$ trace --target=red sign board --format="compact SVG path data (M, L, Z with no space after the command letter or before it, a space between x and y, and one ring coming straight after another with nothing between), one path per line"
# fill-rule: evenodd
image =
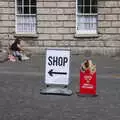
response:
M80 92L79 90L80 94L85 94L96 95L96 69L95 71L91 71L89 68L85 70L84 71L80 70Z

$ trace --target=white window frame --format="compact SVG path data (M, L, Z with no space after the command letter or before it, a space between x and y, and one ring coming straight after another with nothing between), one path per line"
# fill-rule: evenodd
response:
M76 34L97 34L97 15L99 14L95 13L91 13L91 10L89 15L87 12L87 14L85 13L78 13L78 0L76 0ZM96 29L94 30L89 30L85 29L87 30L81 30L83 29L79 30L77 29L78 25L78 16L96 16L96 23L95 23L96 25ZM96 0L96 1L97 1L98 0ZM91 4L90 5L91 7ZM96 6L97 8L97 5Z
M36 34L37 30L36 26L37 28L36 23L37 20L36 19L36 14L18 14L17 11L17 6L18 8L17 4L17 0L15 0L15 30L16 34ZM18 19L17 20L18 16L23 16L21 15L28 16L34 16L35 18L35 28L34 32L26 32L22 31L24 32L19 32L17 31L18 29L17 21ZM24 0L22 0L22 1L23 1ZM23 6L23 3L22 4ZM29 6L30 6L30 5L29 4ZM37 8L36 7L36 9L37 9ZM23 26L24 26L24 25L23 24Z

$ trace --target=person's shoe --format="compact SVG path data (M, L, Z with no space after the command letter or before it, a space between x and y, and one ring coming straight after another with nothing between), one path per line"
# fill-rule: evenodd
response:
M18 56L18 60L21 61L22 61L22 60L21 56Z

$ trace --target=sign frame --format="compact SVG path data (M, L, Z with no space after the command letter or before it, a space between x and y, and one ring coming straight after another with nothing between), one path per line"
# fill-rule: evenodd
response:
M70 49L60 48L49 48L47 49L46 50L46 58L45 73L45 84L48 85L61 85L68 86L70 82L69 78L70 74L69 76L70 70ZM48 63L48 57L49 59L49 66ZM57 64L56 65L56 66L53 65ZM54 63L51 62L53 62L54 60ZM53 61L52 60L53 58Z

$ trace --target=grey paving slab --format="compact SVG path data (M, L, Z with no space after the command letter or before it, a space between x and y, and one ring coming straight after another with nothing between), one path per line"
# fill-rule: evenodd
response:
M79 90L79 71L81 62L86 58L79 55L72 55L71 57L70 74L70 78L71 82L69 87L73 92L73 96L50 95L40 95L40 89L45 88L44 83L45 59L45 55L36 55L38 56L33 56L31 60L22 62L16 62L14 63L10 62L0 63L0 120L57 120L113 120L120 120L120 68L119 59L116 59L104 56L91 56L90 58L96 63L97 67L97 89L98 97L79 97L76 95L76 91Z

